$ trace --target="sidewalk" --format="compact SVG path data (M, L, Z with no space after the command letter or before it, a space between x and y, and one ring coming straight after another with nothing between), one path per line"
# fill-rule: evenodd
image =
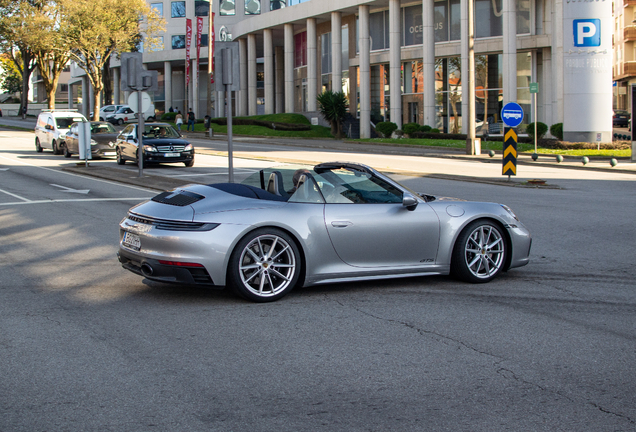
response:
M329 150L363 152L373 154L416 156L457 159L469 161L482 162L501 159L501 152L497 152L492 159L487 153L477 156L466 155L462 149L456 149L440 147L427 147L423 146L364 143L346 140L339 141L330 139L307 139L272 137L235 136L234 141L244 143L261 143L265 141L269 144L294 147L301 147L320 150ZM564 156L561 163L557 162L555 155L546 155L540 154L537 161L533 161L530 154L520 153L517 159L517 165L528 165L606 172L636 174L636 163L631 162L629 158L617 158L618 163L616 167L610 166L610 158L594 158L584 165L581 157ZM0 127L5 126L19 127L32 130L35 128L36 118L28 117L24 120L20 117L6 117L0 117ZM203 132L190 132L186 134L192 139L207 139ZM218 142L228 140L225 135L216 134L212 141Z

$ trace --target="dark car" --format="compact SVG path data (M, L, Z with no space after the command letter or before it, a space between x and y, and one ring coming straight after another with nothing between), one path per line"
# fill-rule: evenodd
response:
M92 158L97 158L107 156L116 156L115 144L117 136L117 132L111 124L99 121L90 121L91 133L91 150ZM79 154L79 127L80 123L72 123L69 130L63 137L64 156L68 158L73 154Z
M625 110L613 110L613 126L626 127L628 126L631 117L629 112Z
M194 157L195 153L193 145L183 138L170 124L164 123L151 123L144 126L143 138L144 152L144 164L151 163L173 163L180 162L184 163L186 167L192 167L194 164ZM138 124L130 124L124 128L117 138L116 145L117 163L123 165L128 160L138 163Z

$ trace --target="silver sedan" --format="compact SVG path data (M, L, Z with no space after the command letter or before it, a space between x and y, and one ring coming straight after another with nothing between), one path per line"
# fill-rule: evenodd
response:
M240 295L252 301L262 302L280 299L296 286L397 277L452 274L455 278L474 283L489 282L501 272L528 264L532 237L510 208L502 204L461 201L414 192L368 166L352 163L332 162L301 169L275 168L261 171L239 184L191 185L166 192L132 208L120 224L120 243L118 257L124 268L152 280L184 284L196 284L218 287L230 286Z

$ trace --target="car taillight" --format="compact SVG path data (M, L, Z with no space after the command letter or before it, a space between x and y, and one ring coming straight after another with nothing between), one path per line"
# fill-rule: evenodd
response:
M176 266L181 267L193 267L202 268L205 267L201 264L197 263L179 262L175 261L171 261L159 260L159 264L164 265Z

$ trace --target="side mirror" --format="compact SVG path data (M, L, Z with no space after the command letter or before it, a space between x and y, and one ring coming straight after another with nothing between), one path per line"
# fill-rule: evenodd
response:
M49 130L53 130L53 126L48 124L46 126L45 124L45 129Z
M404 193L402 205L408 210L411 211L415 210L418 204L417 200L412 194L408 193Z

